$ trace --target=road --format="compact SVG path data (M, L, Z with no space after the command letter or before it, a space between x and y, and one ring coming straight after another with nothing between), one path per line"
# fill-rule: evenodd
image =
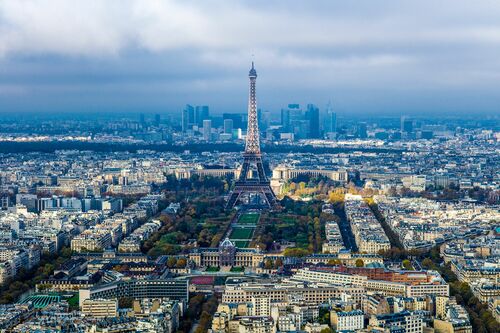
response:
M335 211L336 215L340 218L339 226L345 247L353 252L359 251L358 250L358 248L355 242L355 239L351 229L350 223L347 220L346 215L344 209L336 208Z

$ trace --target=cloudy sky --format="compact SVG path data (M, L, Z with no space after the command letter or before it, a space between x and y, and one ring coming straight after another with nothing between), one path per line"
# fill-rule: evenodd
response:
M314 103L323 108L330 99L339 113L391 113L395 114L448 113L500 113L500 0L420 0L416 1L394 0L323 1L263 0L244 1L180 0L0 0L0 112L99 112L103 111L178 112L185 103L210 105L213 112L245 112L247 95L247 73L253 55L258 73L258 106L276 112L289 102Z

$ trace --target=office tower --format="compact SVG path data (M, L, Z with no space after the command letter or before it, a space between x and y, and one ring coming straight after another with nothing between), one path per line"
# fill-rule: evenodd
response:
M281 112L281 122L282 126L286 129L290 129L290 128L292 121L297 120L302 118L302 111L299 104L288 104L287 108L282 109Z
M244 159L239 177L231 194L225 208L230 209L234 207L242 195L258 194L265 202L265 206L269 208L277 206L276 197L270 186L270 183L265 174L260 148L260 136L257 118L256 83L257 74L252 61L252 67L249 73L250 86L249 91L248 116L248 125L245 150L244 155ZM256 169L258 179L251 179L248 177L251 169Z
M367 138L367 124L364 122L362 122L357 125L357 137L363 139Z
M194 117L194 109L191 105L187 104L183 110L182 113L182 123L181 121L182 127L182 131L185 132L190 128L193 124L192 120Z
M223 118L224 120L229 119L233 120L233 128L237 128L246 129L247 125L246 122L247 114L227 113L223 113Z
M407 133L409 134L413 132L413 120L410 119L404 116L402 116L401 119L401 128L400 130L403 135L403 133Z
M139 117L140 124L143 125L145 124L145 116L142 112Z
M233 120L231 119L224 119L224 133L227 134L232 134L233 130Z
M329 133L336 133L337 131L337 116L336 112L333 111L332 103L330 102L329 101L326 107L326 131Z
M302 109L301 109L299 104L290 104L288 105L289 111L289 117L290 125L293 126L295 122L304 120L304 115Z
M198 124L198 126L202 126L203 125L203 121L209 119L209 107L207 106L196 106L195 113L195 119L194 123Z
M319 108L317 107L313 104L308 104L307 107L306 120L308 120L309 124L309 138L319 138L320 136L320 129L319 112Z
M337 132L337 114L335 112L331 112L329 117L330 119L330 132L335 133Z
M209 141L211 140L212 122L211 120L207 119L208 120L203 120L203 136L204 140Z
M161 125L160 124L161 119L160 114L155 114L155 125L157 126Z
M283 128L283 129L288 130L290 123L290 113L289 109L281 109L281 124Z
M266 111L268 110L262 112L261 120L261 124L260 128L262 131L266 131L270 125L271 120L271 115L270 111Z

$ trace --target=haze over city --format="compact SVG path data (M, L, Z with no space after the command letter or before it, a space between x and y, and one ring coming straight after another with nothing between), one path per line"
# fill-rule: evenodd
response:
M499 114L500 102L500 3L496 1L315 1L314 5L301 1L96 1L37 0L33 1L1 1L0 6L0 112L156 112L179 113L186 103L210 105L213 113L246 111L246 84L240 79L252 59L260 68L259 87L259 106L276 114L289 103L316 103L322 110L330 100L340 114Z

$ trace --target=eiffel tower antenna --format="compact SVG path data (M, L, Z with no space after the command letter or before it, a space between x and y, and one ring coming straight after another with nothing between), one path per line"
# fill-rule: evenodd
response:
M264 203L263 207L271 208L275 207L277 203L276 197L270 186L270 183L265 174L262 159L260 147L260 135L257 116L256 83L257 75L253 61L252 60L252 66L249 72L249 78L250 84L249 91L248 114L248 126L246 140L245 150L243 155L244 159L239 177L226 205L227 210L233 208L237 203L241 199L242 195L253 194L258 194ZM253 165L257 169L258 179L249 178L250 169Z

